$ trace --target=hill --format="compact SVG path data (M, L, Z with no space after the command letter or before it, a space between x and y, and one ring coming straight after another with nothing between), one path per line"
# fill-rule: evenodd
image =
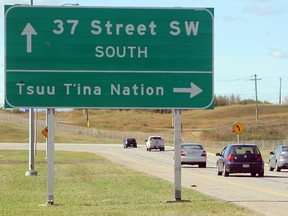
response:
M186 137L209 140L230 140L235 138L235 133L232 132L232 126L237 122L241 122L244 126L245 130L241 135L241 139L248 140L269 140L288 139L288 105L259 104L258 111L258 119L256 122L256 112L255 105L234 105L222 107L217 107L213 110L182 110L182 134ZM157 132L165 130L173 133L173 115L170 113L163 114L145 110L100 110L98 109L88 110L88 116L86 111L79 109L66 112L56 112L55 118L57 122L62 123L87 127L87 118L89 121L89 126L94 128L115 131L126 131ZM45 119L45 111L38 114L39 119ZM20 115L28 118L28 113L21 113Z

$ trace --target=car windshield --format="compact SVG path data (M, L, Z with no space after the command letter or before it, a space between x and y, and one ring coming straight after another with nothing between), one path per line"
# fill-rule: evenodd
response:
M151 137L151 139L157 140L161 140L161 137Z
M257 147L255 146L235 146L234 148L233 146L232 153L232 154L236 154L239 155L244 154L242 155L247 154L259 154L259 151Z
M203 146L201 145L193 144L195 145L187 144L183 144L182 146L181 144L181 149L186 150L203 150Z
M288 152L288 146L286 146L282 148L283 153L284 152Z
M133 138L128 138L127 141L131 142L135 142L135 139Z

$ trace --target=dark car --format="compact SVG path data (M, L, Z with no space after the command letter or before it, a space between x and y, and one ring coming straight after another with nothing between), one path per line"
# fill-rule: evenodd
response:
M228 177L232 173L251 173L251 176L256 176L257 173L259 177L264 177L264 162L260 151L256 145L252 144L229 144L223 149L221 153L216 153L216 156L220 156L216 163L218 175L222 175L223 172L225 177Z
M135 138L131 137L124 139L123 142L123 146L124 148L131 147L137 148L137 142Z
M277 172L280 172L282 168L283 169L288 169L288 145L281 145L276 148L275 152L270 152L269 163L269 170L272 171L273 171L275 168Z

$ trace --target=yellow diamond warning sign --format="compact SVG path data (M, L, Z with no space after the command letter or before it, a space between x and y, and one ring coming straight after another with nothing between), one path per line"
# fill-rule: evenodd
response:
M41 133L47 138L48 138L48 127L45 127L42 131Z
M242 133L244 130L244 126L239 122L237 122L232 128L234 132L238 134L238 135Z

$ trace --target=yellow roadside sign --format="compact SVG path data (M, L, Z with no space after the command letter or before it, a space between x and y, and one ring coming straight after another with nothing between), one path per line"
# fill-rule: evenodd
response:
M234 132L238 134L238 135L242 133L244 130L244 126L239 122L237 122L232 128Z
M45 127L42 131L41 133L47 138L48 138L48 127Z

